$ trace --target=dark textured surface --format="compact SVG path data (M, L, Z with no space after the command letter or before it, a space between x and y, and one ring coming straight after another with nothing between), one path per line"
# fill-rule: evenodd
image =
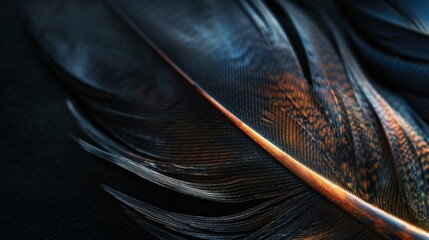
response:
M74 125L64 105L65 93L55 80L54 76L34 53L28 37L24 35L16 15L18 8L17 1L2 1L0 7L0 79L1 83L0 96L0 239L135 239L146 236L141 227L125 214L117 201L107 195L100 187L100 183L112 183L121 178L124 187L138 186L138 191L142 194L160 190L152 185L146 184L126 172L103 162L84 152L70 137Z

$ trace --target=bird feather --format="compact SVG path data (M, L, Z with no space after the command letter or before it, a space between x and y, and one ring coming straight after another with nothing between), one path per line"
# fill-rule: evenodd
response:
M394 104L402 99L380 86L375 86L361 68L340 31L323 15L289 1L279 1L267 4L261 1L227 1L220 3L212 1L98 1L33 2L27 9L28 28L46 62L55 70L73 98L67 104L78 125L95 144L83 139L77 139L84 149L161 186L192 196L231 204L258 200L251 209L225 216L215 217L169 212L135 199L107 186L103 188L126 205L130 214L149 232L158 238L185 239L190 237L208 239L250 238L332 238L336 239L394 237L428 238L428 149L427 126L410 108Z

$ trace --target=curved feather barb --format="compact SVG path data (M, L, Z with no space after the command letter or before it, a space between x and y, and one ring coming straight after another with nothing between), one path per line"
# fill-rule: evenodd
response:
M377 84L362 70L343 35L328 17L290 1L265 2L261 1L175 1L108 0L109 1L64 1L50 5L40 0L27 9L28 25L42 55L58 74L75 99L67 104L78 125L97 146L82 139L77 140L84 149L161 186L192 196L225 203L241 203L259 199L252 208L235 214L218 217L208 217L169 212L137 200L106 186L105 190L129 207L131 215L149 232L159 238L177 239L190 238L215 239L248 238L332 238L339 239L362 238L377 239L381 237L429 239L429 160L428 127L400 95Z
M427 44L429 40L429 20L427 12L429 5L429 1L413 0L405 2L399 1L341 1L341 5L352 24L353 29L359 34L353 34L351 38L353 42L359 49L359 55L379 80L386 83L390 86L395 88L395 91L400 92L410 104L426 122L429 122L429 82L427 77L429 73L428 59L429 53L429 45Z

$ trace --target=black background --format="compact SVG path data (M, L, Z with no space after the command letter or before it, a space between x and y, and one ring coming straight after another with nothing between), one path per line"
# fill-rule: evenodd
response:
M0 10L0 141L0 239L144 239L148 236L135 221L126 215L120 204L100 188L100 184L107 184L128 193L155 204L168 208L171 198L165 191L83 151L71 137L76 131L74 124L65 107L66 94L56 81L56 77L35 53L33 45L20 24L18 1L0 1ZM157 192L157 198L149 198L152 192Z

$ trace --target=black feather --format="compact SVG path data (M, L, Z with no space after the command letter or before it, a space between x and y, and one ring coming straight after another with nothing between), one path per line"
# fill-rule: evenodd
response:
M29 28L44 58L59 74L64 83L78 99L76 103L68 102L68 106L80 127L98 146L94 146L83 140L78 140L83 148L161 186L196 197L228 203L246 202L260 198L252 209L224 217L207 217L173 213L146 204L107 187L107 191L131 208L131 212L147 231L160 238L203 238L207 239L254 238L332 238L339 239L393 237L428 237L427 232L411 225L428 229L428 210L427 165L429 161L427 127L409 107L394 104L403 99L379 86L374 87L359 66L341 35L326 18L286 2L267 5L258 1L226 1L221 4L213 1L92 1L33 2L27 10ZM275 16L269 9L278 6Z
M377 77L377 81L382 82L391 87L405 97L426 122L429 122L429 111L426 106L425 102L429 101L429 69L428 65L429 59L429 18L427 13L429 8L429 2L423 0L401 1L389 0L387 1L378 0L374 1L340 1L348 19L352 24L348 30L359 55L363 60L363 64Z

